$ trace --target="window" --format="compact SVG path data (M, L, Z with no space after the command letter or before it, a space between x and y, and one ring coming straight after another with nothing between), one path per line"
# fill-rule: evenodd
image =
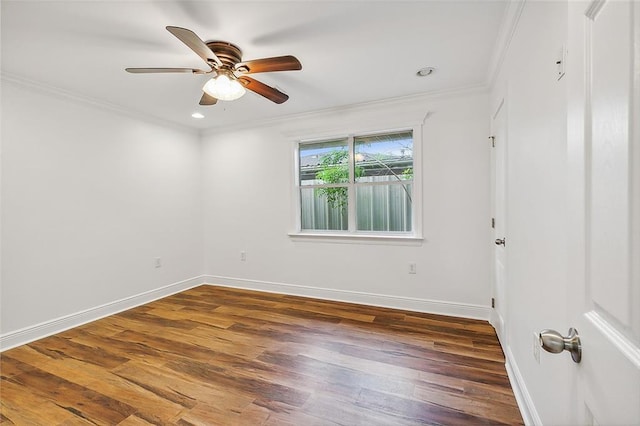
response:
M304 142L299 142L297 152L297 179L299 230L304 233L331 233L335 234L415 236L416 201L414 195L414 129L391 132Z

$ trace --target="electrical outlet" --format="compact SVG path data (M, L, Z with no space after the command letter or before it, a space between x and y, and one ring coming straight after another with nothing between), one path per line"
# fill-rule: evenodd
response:
M408 273L411 274L416 274L416 263L412 263L414 262L410 263L409 262L408 269Z
M162 267L162 261L160 257L156 257L155 259L154 257L154 266L155 268L159 268Z
M533 356L535 360L538 365L540 362L540 349L541 345L540 344L539 336L538 334L534 332L533 335L533 342L532 340L533 346Z
M245 251L241 251L240 254L240 260L242 261L246 261L246 253Z

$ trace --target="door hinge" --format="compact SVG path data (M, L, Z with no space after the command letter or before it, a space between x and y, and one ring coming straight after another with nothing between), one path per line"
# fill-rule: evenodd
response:
M494 230L495 228L495 218L492 218L491 221L491 226Z
M495 308L495 298L491 298L491 307L494 308Z
M495 147L495 136L491 136L488 138L492 141L491 142L492 147Z

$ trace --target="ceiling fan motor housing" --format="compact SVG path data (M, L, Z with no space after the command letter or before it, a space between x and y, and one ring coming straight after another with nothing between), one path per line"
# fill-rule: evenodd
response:
M236 63L240 63L242 56L242 52L240 48L233 44L225 41L205 41L206 45L211 49L220 60L223 64L223 68L233 69Z

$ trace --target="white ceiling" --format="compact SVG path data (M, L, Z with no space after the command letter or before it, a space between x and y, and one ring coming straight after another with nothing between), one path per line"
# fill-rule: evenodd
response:
M140 113L194 128L210 128L383 99L485 84L507 1L304 1L88 1L1 1L2 74L10 79L27 81L136 113ZM277 105L253 93L233 102L222 102L210 107L200 107L198 103L206 76L185 74L128 74L125 67L204 67L201 59L164 28L168 25L190 28L204 40L225 40L240 46L245 60L292 54L302 62L303 71L257 74L253 77L278 88L291 97L285 104ZM416 70L426 66L436 67L436 73L424 78L415 77ZM198 121L190 116L200 110L206 117Z

